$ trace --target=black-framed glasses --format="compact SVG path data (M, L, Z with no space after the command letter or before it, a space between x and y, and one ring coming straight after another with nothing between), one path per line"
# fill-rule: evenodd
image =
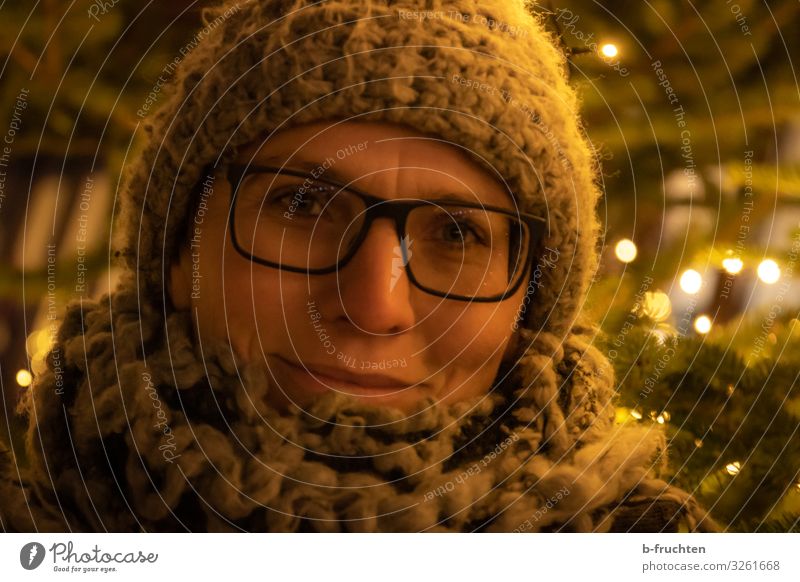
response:
M319 171L314 173L270 166L230 165L227 176L232 188L232 204L229 217L233 247L242 255L255 263L287 271L315 275L329 274L343 268L356 254L375 219L386 218L393 220L399 240L392 261L392 272L399 276L403 269L410 282L427 293L454 300L488 302L500 301L514 294L522 282L542 239L546 219L491 206L461 202L450 198L433 200L411 199L387 200L363 192L354 187L319 177Z

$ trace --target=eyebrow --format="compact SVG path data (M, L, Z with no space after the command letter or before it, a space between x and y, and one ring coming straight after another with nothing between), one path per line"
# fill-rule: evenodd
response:
M353 179L337 171L333 166L325 170L322 162L300 159L288 161L282 156L272 156L261 160L253 159L253 165L264 165L280 167L292 170L304 170L310 172L317 170L324 171L318 178L332 180L343 184L351 184ZM439 188L434 188L424 194L424 199L439 202L465 203L480 204L481 200L476 196L468 193ZM499 205L484 201L483 205L496 207Z
M322 162L316 162L309 160L304 160L300 159L289 161L280 156L274 156L260 160L254 160L254 165L265 165L279 167L289 170L304 170L310 172L317 170L321 171L320 179L327 177L344 185L352 181L332 167L325 170Z

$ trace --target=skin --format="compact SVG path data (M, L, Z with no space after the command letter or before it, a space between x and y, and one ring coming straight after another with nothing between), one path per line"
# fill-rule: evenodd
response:
M270 396L272 405L284 410L290 401L305 408L327 390L336 389L377 405L394 406L409 412L426 395L448 404L488 392L504 357L511 353L514 322L523 300L525 285L504 302L472 303L445 299L425 293L409 282L404 272L391 290L392 262L399 239L390 219L376 220L356 256L336 274L306 276L252 263L235 251L226 226L232 191L224 175L216 176L205 214L195 220L200 243L191 249L187 241L170 270L169 293L176 309L192 309L203 342L218 339L228 341L242 361L265 360L277 383ZM434 198L443 190L463 194L465 200L514 209L512 199L505 187L453 145L430 139L404 126L385 122L321 122L295 127L239 151L238 163L296 166L302 160L319 163L329 157L335 158L334 171L359 189L385 199ZM344 370L356 376L360 385L333 379L328 368ZM357 147L339 160L336 151L367 142L360 152ZM309 312L309 300L318 319L315 325ZM319 339L320 327L328 336L327 344Z

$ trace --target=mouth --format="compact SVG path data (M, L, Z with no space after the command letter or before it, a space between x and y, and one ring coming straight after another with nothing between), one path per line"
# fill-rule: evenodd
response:
M409 384L389 376L369 374L358 374L328 366L312 364L301 364L276 355L273 360L281 372L282 380L286 380L286 385L281 384L281 389L296 396L320 394L333 390L352 396L369 397L379 399L390 399L419 386L418 384Z

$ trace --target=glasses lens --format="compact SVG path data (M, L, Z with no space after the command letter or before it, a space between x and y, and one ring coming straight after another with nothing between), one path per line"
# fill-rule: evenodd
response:
M237 240L246 252L255 257L288 267L304 269L321 269L333 266L346 254L361 228L364 217L364 205L361 199L348 191L314 179L273 173L259 172L246 175L238 190L234 221Z
M438 293L476 298L487 298L503 294L517 283L526 263L530 238L527 224L509 215L480 208L471 208L455 205L437 205L432 203L414 209L409 216L407 229L410 245L409 267L420 285Z

